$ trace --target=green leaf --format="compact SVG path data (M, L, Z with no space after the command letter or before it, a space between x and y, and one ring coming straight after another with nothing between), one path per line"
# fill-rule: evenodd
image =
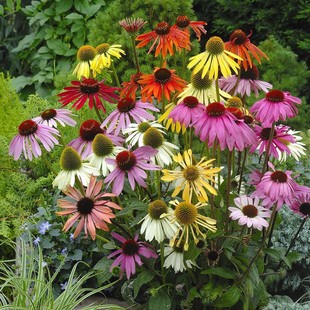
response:
M288 252L287 256L282 257L283 260L291 270L292 267L292 264L300 259L303 256L299 253L294 251L289 253Z
M0 16L3 16L4 12L4 9L3 5L0 5Z
M60 55L65 55L68 49L68 45L60 40L52 39L47 41L47 45L55 54Z
M96 5L91 5L87 11L86 18L87 19L88 19L97 13L100 8L103 5L99 4L94 4Z
M30 85L34 82L33 81L32 77L27 77L22 75L11 79L11 84L14 90L17 92L21 91L25 86Z
M201 252L201 250L195 245L194 241L193 241L189 243L189 247L187 251L184 252L184 260L194 260L198 257Z
M149 271L145 271L141 273L136 277L133 282L134 294L133 298L135 299L138 295L139 291L142 286L143 285L148 283L154 278L154 274L153 274Z
M87 0L75 0L74 3L74 5L75 9L81 13L86 15L88 12L90 6L89 5L89 1Z
M171 301L168 295L163 291L161 290L157 292L158 293L154 296L151 296L149 300L148 307L149 310L159 310L157 309L164 310L170 310L171 308Z
M269 248L267 248L266 250L265 248L265 253L272 258L277 261L280 259L281 254L278 250Z
M56 15L58 15L70 10L71 6L72 8L73 0L67 0L65 1L61 1L56 3Z
M84 26L84 22L79 20L78 20L74 22L71 27L71 33L76 32L83 28Z
M98 261L98 262L93 268L94 270L99 271L100 271L97 275L96 273L98 284L99 286L108 281L113 275L110 271L110 267L112 262L112 260L110 260L105 257L102 258L102 259Z
M217 307L222 308L230 307L237 303L240 297L240 290L236 285L232 285L227 291L221 295L221 297L216 300L213 305L213 306Z
M207 274L216 275L223 278L228 279L235 279L236 277L236 273L230 269L225 267L214 267L216 268L211 268L206 270L200 273L203 274Z
M81 14L75 13L71 13L69 14L64 18L73 20L78 19L83 19L83 16Z
M68 255L68 258L75 261L79 261L82 260L83 254L82 250L78 249L75 249L73 254L72 255Z
M33 43L35 39L35 34L34 32L30 34L25 36L19 43L17 47L11 50L11 52L16 53L29 48Z

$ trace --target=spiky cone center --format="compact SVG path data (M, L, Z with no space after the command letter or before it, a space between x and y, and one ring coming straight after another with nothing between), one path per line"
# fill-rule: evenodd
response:
M78 201L77 204L77 209L79 213L83 215L87 215L91 213L93 208L94 208L94 201L91 199L87 197L84 197Z
M77 151L71 147L67 146L66 146L62 152L60 159L60 166L62 170L67 171L73 171L78 170L81 168L82 164L81 158Z
M28 136L33 134L37 131L38 127L37 123L32 120L25 120L19 125L18 130L20 135L24 136Z
M260 137L261 139L266 141L269 140L271 132L271 128L267 127L265 128L263 128L260 134ZM275 129L273 135L272 139L273 138L276 137L277 132L276 131Z
M230 36L229 40L235 44L237 45L241 45L245 43L247 40L247 36L244 31L240 30L242 29L238 29L234 31L233 31Z
M178 16L176 20L176 25L180 28L185 28L189 26L190 22L189 18L186 16Z
M90 95L91 94L97 93L99 90L99 84L97 80L89 78L87 80L85 77L80 84L80 89L82 93Z
M147 131L151 126L148 122L143 122L139 124L138 127L138 131L141 133L143 133Z
M267 100L274 103L281 102L284 100L284 93L282 91L278 90L272 90L268 92L265 97Z
M242 66L241 68L240 79L253 80L257 80L259 76L259 73L257 67L253 64L252 63L252 68L248 67L248 68L246 71Z
M244 115L243 117L244 123L248 124L246 125L250 125L254 122L254 118L250 115Z
M299 210L303 215L308 216L310 215L310 204L309 202L305 202L301 204L299 208Z
M95 155L99 157L104 157L111 154L113 150L114 146L112 140L105 135L101 133L100 133L96 135L92 143L92 148Z
M133 152L127 151L121 151L116 157L116 162L118 167L123 171L128 171L132 169L135 165L137 161L136 158L136 157Z
M83 122L80 128L80 136L83 140L88 141L93 141L93 140L97 134L102 133L103 133L103 129L100 127L100 123L94 120L90 119L91 120L85 120L87 121Z
M198 90L202 90L209 89L212 85L212 81L213 80L209 79L209 75L207 73L202 79L202 71L200 71L195 74L192 74L191 77L191 82L194 88Z
M199 249L203 249L205 247L206 243L207 242L203 239L199 238L196 244L196 247Z
M177 238L171 246L173 248L174 252L179 253L183 253L185 249L184 248L184 242L182 239L181 241L178 239Z
M274 171L271 175L271 180L277 183L286 183L288 178L286 174L284 172L280 171L276 170L278 171Z
M137 253L139 248L139 244L133 239L128 239L130 240L127 240L123 243L122 248L123 253L129 256L132 256Z
M230 188L233 190L233 189L237 189L239 184L240 183L236 180L235 179L231 180L230 184Z
M125 113L130 111L131 110L135 107L135 103L133 99L128 97L118 100L117 107L120 112L125 112Z
M103 43L99 45L96 47L97 52L100 54L107 53L110 47L111 46L107 43Z
M206 108L206 111L209 116L216 117L224 115L226 109L224 105L218 102L212 102L214 103L210 103Z
M166 84L171 78L172 74L169 69L163 68L159 68L161 69L156 70L154 74L154 77L156 82L162 84Z
M41 114L42 119L45 120L49 120L55 117L57 113L58 112L54 109L48 109L44 111Z
M226 110L228 111L232 114L238 119L242 119L243 118L243 114L241 110L239 108L235 107L227 107Z
M208 52L212 55L216 55L220 54L224 52L225 46L223 41L220 37L216 36L212 36L207 42L205 47L207 52Z
M155 32L159 35L165 35L169 33L170 29L170 27L168 23L164 21L158 23L155 29Z
M151 202L148 207L148 213L152 219L156 219L154 220L160 219L160 216L165 213L167 213L168 209L168 208L165 202L161 200L156 200L152 202Z
M150 146L156 149L163 145L164 139L163 135L159 131L158 129L151 127L149 128L148 128L144 134L143 139L144 146L145 145Z
M186 202L180 202L176 207L174 211L174 213L179 223L183 225L190 225L194 223L196 221L198 213L197 208L193 204Z
M249 204L249 205L244 206L242 210L243 214L250 218L253 218L257 216L258 214L258 210L256 206L252 205Z
M214 250L210 250L206 251L206 256L208 260L212 263L216 262L219 258L219 254L218 251Z
M184 98L183 101L184 105L185 105L190 108L195 108L198 104L199 102L197 98L193 96L188 96Z
M199 172L198 168L192 165L191 166L187 166L183 171L183 176L187 181L192 182L196 181L199 177Z
M85 46L80 47L77 53L77 58L80 62L81 61L87 62L93 60L97 54L97 50L92 46L88 45L83 45Z
M242 106L242 100L238 97L234 96L232 97L227 99L226 106L227 107L241 108Z

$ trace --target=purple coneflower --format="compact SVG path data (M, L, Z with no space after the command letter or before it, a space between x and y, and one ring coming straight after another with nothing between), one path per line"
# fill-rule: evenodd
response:
M121 276L125 272L128 279L136 273L136 263L141 267L143 263L140 257L142 256L148 259L153 258L157 258L158 256L148 244L144 242L138 240L138 235L135 236L134 239L127 239L115 232L111 232L111 234L114 238L122 243L121 249L116 250L109 255L108 258L111 258L117 255L119 256L114 260L111 266L110 271L112 272L113 268L120 265L121 272Z
M53 147L59 143L57 139L53 136L55 135L59 136L58 130L43 124L38 124L33 120L25 120L19 125L18 130L19 132L12 140L9 147L9 154L14 156L14 160L18 160L23 152L25 159L32 160L33 156L36 158L41 156L42 152L40 146L38 142L42 143L43 147L49 152Z
M299 214L300 215L305 218L305 217L309 217L310 213L310 188L305 186L302 186L302 191L297 192L297 193L293 199L292 203L289 206L292 211Z
M110 158L106 159L106 162L113 165L116 168L106 177L105 182L109 186L113 181L113 187L112 192L116 195L120 194L124 186L125 177L127 173L127 175L130 185L133 191L135 188L135 183L137 183L141 186L146 188L147 186L145 180L147 177L145 170L159 170L160 167L150 163L150 158L155 155L158 151L149 146L142 146L133 151L125 150L118 153L115 159Z
M33 122L34 121L39 124L43 124L52 127L56 127L57 129L57 123L58 123L63 126L67 125L71 126L75 126L76 125L76 121L71 118L70 116L74 116L70 110L64 109L51 109L44 110L39 117L33 118Z

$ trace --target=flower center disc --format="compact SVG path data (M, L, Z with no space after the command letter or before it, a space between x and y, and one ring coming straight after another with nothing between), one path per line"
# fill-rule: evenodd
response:
M103 43L99 45L96 47L96 49L100 55L101 54L108 52L108 51L110 47L111 46L107 43Z
M252 218L256 217L258 213L258 209L253 205L246 205L245 207L244 205L242 212L243 210L243 214L250 218Z
M124 242L122 246L122 250L124 253L125 254L131 256L137 253L139 248L139 247L138 243L134 240L133 239L129 239Z
M93 60L97 53L96 49L93 47L89 45L85 45L81 47L80 47L77 53L77 57L79 61L85 61L85 62Z
M169 33L170 29L170 27L168 23L164 21L163 21L159 23L158 23L155 29L155 32L159 35L165 35Z
M19 125L18 130L20 135L24 136L28 136L34 134L37 130L38 126L37 123L32 120L26 120Z
M207 253L207 256L208 260L213 261L211 262L216 262L219 257L219 255L217 251L211 250Z
M286 183L287 181L287 176L284 172L280 171L276 171L271 174L271 178L274 182L281 183Z
M198 169L194 166L190 166L186 167L183 171L183 175L186 180L192 182L198 179L199 175L199 173Z
M133 99L128 97L124 98L123 98L118 101L117 107L120 112L127 112L131 110L135 107L135 103Z
M257 80L259 76L259 73L257 67L253 64L252 63L252 68L247 68L249 69L245 71L243 67L241 67L240 79L253 80Z
M154 74L155 80L157 82L161 84L163 84L167 83L170 79L172 75L170 71L168 69L164 68L159 68L161 69L156 70Z
M224 105L218 102L212 102L214 103L210 103L206 108L206 110L209 116L216 117L224 115L226 109Z
M128 151L121 151L116 157L117 166L123 171L129 171L136 163L136 157L132 152Z
M243 118L244 122L249 125L253 123L254 119L253 117L249 115L245 115Z
M180 28L185 28L189 26L190 22L190 21L187 16L178 16L176 21L176 25Z
M84 122L83 122L80 128L80 136L83 140L88 141L93 141L93 140L97 134L102 133L103 133L103 129L100 126L99 122L98 122L94 120L88 120Z
M241 45L245 43L247 41L247 37L243 30L238 29L234 31L233 31L231 35L230 36L229 40L233 42L233 43L237 45Z
M281 102L284 100L284 95L282 91L278 90L273 90L269 91L266 95L266 99L269 101L274 103Z
M212 80L210 80L208 74L205 75L204 78L201 78L202 74L202 71L200 71L195 74L192 74L191 77L191 82L194 88L200 90L204 90L209 89L212 85Z
M112 142L110 138L109 138L103 134L100 133L96 135L92 143L92 147L94 154L100 157L104 157L112 153L114 147Z
M55 109L49 109L45 110L45 111L41 113L41 116L43 120L47 120L51 119L55 117L57 113Z
M97 80L89 78L90 79L85 79L87 78L83 79L81 83L80 84L80 89L82 93L87 94L93 94L98 92L99 90L99 84Z
M184 98L183 101L184 105L185 105L190 108L195 108L198 104L199 103L197 98L193 96L188 96Z
M261 139L264 140L269 140L269 139L271 132L271 128L270 128L266 127L268 128L263 128L260 134ZM276 132L275 130L272 138L274 138L276 136Z
M177 219L181 224L185 225L189 225L195 222L198 213L196 208L193 204L185 202L180 202L176 207L174 212Z
M216 55L221 54L224 50L224 44L223 40L219 37L217 36L213 36L207 41L206 46L206 50L211 54Z
M304 203L302 203L299 208L299 211L306 216L309 216L310 214L310 203L306 202Z
M83 198L79 200L77 204L77 208L78 212L84 215L87 215L91 213L94 206L94 201L91 199L87 197L83 197Z
M80 169L82 164L80 156L75 149L72 148L67 146L63 151L60 158L60 165L62 169L62 170L69 171L79 170Z
M151 127L147 129L143 137L143 141L144 145L150 146L154 148L155 149L156 149L163 145L164 139L163 135L155 128Z
M241 108L242 106L242 102L240 98L235 96L232 97L227 99L227 104L226 102L227 107Z
M152 202L151 202L148 207L148 212L152 219L159 219L161 215L167 212L167 206L165 202L161 200L156 200Z
M151 127L149 123L147 122L143 122L139 124L138 127L138 131L141 133L143 133L147 131L147 129L149 129Z

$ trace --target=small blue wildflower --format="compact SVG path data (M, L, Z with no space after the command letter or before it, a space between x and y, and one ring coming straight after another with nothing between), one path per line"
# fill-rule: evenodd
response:
M61 290L65 290L68 284L68 282L64 282L66 283L60 283L60 288Z
M40 237L36 237L33 241L33 244L36 246L38 246L39 242L41 241Z
M47 266L48 265L47 262L43 261L42 264L42 266L43 268Z
M42 223L39 225L39 233L43 235L47 232L52 225L53 224L51 224L47 221Z
M71 232L69 238L70 242L74 242L74 234L72 233Z
M67 253L67 247L66 247L62 249L61 252L62 255L66 255Z

